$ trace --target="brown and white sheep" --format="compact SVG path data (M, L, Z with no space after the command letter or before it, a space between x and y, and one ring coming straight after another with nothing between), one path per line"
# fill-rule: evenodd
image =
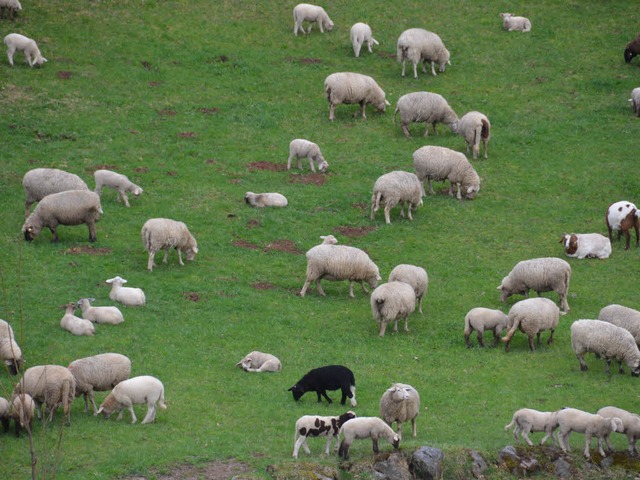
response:
M640 239L640 222L638 218L640 214L633 203L626 201L620 201L609 205L606 212L605 219L610 241L613 241L612 236L613 230L618 232L618 239L619 241L623 232L626 240L625 246L625 250L628 250L630 245L630 230L633 228L636 234L636 246L638 246Z

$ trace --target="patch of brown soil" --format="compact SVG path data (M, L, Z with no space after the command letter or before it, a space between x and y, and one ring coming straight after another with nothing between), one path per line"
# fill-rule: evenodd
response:
M256 282L251 285L252 288L259 290L267 290L274 289L278 288L276 286L269 283L263 282Z
M248 221L246 226L251 229L252 228L256 228L262 226L261 222L259 220L255 219L252 219Z
M59 71L55 73L58 78L66 80L66 79L70 79L72 75L72 72L66 71Z
M257 245L242 239L237 239L232 242L232 245L236 247L245 248L254 250L258 250L261 248Z
M141 64L145 69L150 70L152 69L152 66L150 62L146 61L142 61Z
M266 245L263 251L267 252L272 250L279 251L287 253L301 254L302 252L295 244L293 241L284 239L276 240Z
M138 167L133 170L137 173L147 173L149 172L149 168L147 167Z
M299 59L300 63L307 64L317 64L322 63L322 60L317 58L303 58Z
M357 209L361 211L368 211L370 210L370 206L368 203L362 202L359 202L352 204L352 207Z
M252 479L257 477L253 475L249 467L243 463L232 459L225 461L219 461L211 462L201 466L185 465L180 465L172 468L170 472L165 474L161 474L154 472L148 477L138 475L126 477L121 477L121 480L147 480L149 477L157 480L227 480L231 478L244 479Z
M162 82L156 81L151 81L147 83L149 84L148 85L152 87L156 87L162 84L160 83Z
M113 251L109 248L104 247L100 248L88 246L74 246L63 251L62 253L65 254L77 255L82 254L93 255L97 256L106 255L110 254Z
M174 170L170 171L168 171L167 170L166 175L169 176L173 177L178 175L178 172Z
M324 185L326 178L325 174L318 173L303 175L290 174L290 183L295 183L310 184L318 186Z
M194 302L199 302L201 299L200 295L196 292L182 292L183 297L187 300Z
M177 135L181 138L193 138L197 136L198 135L194 132L181 132Z
M211 114L218 113L219 111L219 109L215 107L209 107L211 108L203 107L199 109L200 112L204 114Z
M166 116L174 116L178 113L174 110L168 109L164 109L157 112L161 115Z
M334 231L347 237L352 238L356 238L364 236L377 229L375 226L350 227L348 226L340 226L334 228Z
M262 161L257 162L253 162L249 163L247 167L249 171L263 170L274 171L286 171L286 165L282 164L277 164L270 162Z

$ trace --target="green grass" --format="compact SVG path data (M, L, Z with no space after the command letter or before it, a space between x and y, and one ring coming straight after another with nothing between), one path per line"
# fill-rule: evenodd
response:
M73 404L71 428L64 428L58 479L103 479L234 457L263 474L267 465L290 463L294 420L306 413L340 414L341 405L317 405L313 393L295 403L287 389L311 368L336 362L354 369L358 387L358 415L377 415L379 398L392 382L410 383L420 391L423 404L416 439L405 438L404 450L427 444L452 452L453 459L470 447L492 459L513 438L502 430L518 407L554 410L566 405L591 411L608 404L636 410L638 380L628 375L605 375L603 362L588 358L589 372L581 373L569 342L569 326L575 319L596 317L601 307L615 302L639 309L636 284L640 269L638 250L615 242L610 260L569 260L573 270L569 301L572 311L562 318L553 344L530 354L525 336L516 333L509 354L502 349L465 349L462 331L465 312L477 306L507 310L521 296L501 305L496 287L517 261L542 256L565 256L557 240L567 232L605 232L604 213L608 204L623 199L637 202L636 156L640 125L626 102L631 89L638 86L638 63L623 63L623 45L637 34L635 2L430 2L334 1L324 5L336 25L334 32L294 37L291 11L296 2L186 1L25 2L17 21L0 20L3 34L16 31L36 39L48 62L40 69L29 69L18 54L15 68L0 60L0 130L3 140L0 173L0 264L4 280L0 316L14 325L28 365L67 364L73 359L106 351L118 351L133 359L133 375L154 374L164 382L169 409L159 412L155 425L136 425L84 415L82 401ZM464 151L464 141L440 126L438 135L423 138L417 125L409 141L393 123L394 104L402 94L426 89L443 95L459 115L474 109L489 115L493 128L488 160L473 162L483 181L477 200L459 202L444 195L428 197L409 223L392 211L392 225L386 226L380 213L372 225L368 217L372 184L379 175L395 169L412 170L411 152L428 143ZM329 233L368 252L385 278L397 263L425 266L431 279L424 314L410 317L411 332L378 338L366 295L356 288L356 299L348 299L346 283L323 282L327 297L296 295L304 282L305 256L265 248L275 240L290 240L303 253ZM29 244L22 239L23 207L22 174L34 167L56 167L77 173L92 187L95 167L111 165L146 189L129 210L115 202L115 193L105 189L96 247L108 249L107 255L72 254L72 248L87 246L87 228L60 227L60 244L50 244L48 231ZM116 327L99 326L94 338L77 338L60 329L61 305L89 295L100 305L111 304L104 280L118 274L146 291L148 303L144 308L122 308L127 322ZM140 237L141 225L152 216L184 220L198 240L200 251L196 261L180 267L175 256L149 274ZM323 78L336 71L355 71L374 76L393 105L382 115L369 106L367 121L351 119L355 106L339 106L332 124L322 90ZM401 78L394 45L401 31L417 25L439 33L451 53L452 64L443 74ZM289 141L298 136L318 143L330 165L323 187L294 181L309 171L250 171L250 162L286 163ZM1 435L1 478L24 478L30 475L27 440ZM277 375L248 375L233 366L253 349L277 354L285 368ZM349 26L358 21L368 21L380 46L354 59L348 37ZM241 201L247 191L281 191L290 201L286 210L253 210ZM48 465L60 431L59 415L41 439L38 426L39 469ZM532 33L505 33L498 14L505 10L532 18ZM347 238L336 227L376 227L361 238ZM362 441L351 448L354 460L369 460L371 446ZM337 458L322 459L320 442L311 442L312 460L335 466ZM0 395L9 396L15 379L0 374ZM572 435L572 444L578 453L584 437ZM627 440L616 435L613 445L625 450ZM237 241L254 243L258 249L238 248ZM274 286L263 291L252 286L258 281Z

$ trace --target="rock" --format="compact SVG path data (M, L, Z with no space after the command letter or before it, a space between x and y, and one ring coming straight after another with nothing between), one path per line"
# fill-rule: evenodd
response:
M444 455L441 449L425 446L415 451L412 456L410 462L410 468L416 480L439 480L443 478L444 470Z
M413 480L409 468L409 464L403 455L399 452L394 452L383 456L378 456L373 466L375 473L375 478L382 480Z
M484 473L488 467L487 464L481 455L476 451L471 451L470 454L473 462L472 467L472 472L475 478L484 478Z

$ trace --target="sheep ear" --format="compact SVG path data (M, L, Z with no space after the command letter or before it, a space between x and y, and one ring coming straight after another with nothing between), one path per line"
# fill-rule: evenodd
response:
M196 253L197 254L198 253L198 249L196 246L193 250L195 254Z
M88 299L90 302L94 302L95 300L95 298L90 298Z

